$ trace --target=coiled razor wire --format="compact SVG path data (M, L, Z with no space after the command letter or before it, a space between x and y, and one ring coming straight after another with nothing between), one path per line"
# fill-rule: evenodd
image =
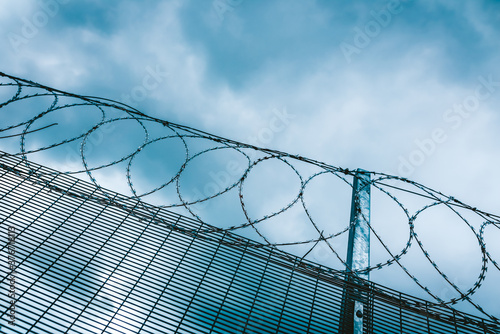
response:
M51 98L52 102L47 109L17 123L8 125L0 124L0 142L4 139L20 138L20 152L3 154L20 156L29 168L28 155L48 150L69 143L79 143L82 169L62 172L66 174L86 174L92 183L105 194L107 194L94 176L95 172L120 163L126 163L126 180L133 197L139 200L168 187L175 187L179 201L175 203L167 203L158 207L171 208L180 207L185 208L196 220L205 221L196 211L195 205L209 201L234 189L238 192L239 200L246 221L242 223L223 228L217 227L208 227L201 231L180 231L201 238L210 238L210 233L217 231L234 231L245 228L252 228L269 246L309 245L308 250L302 258L306 257L320 242L324 242L346 269L346 262L332 244L333 240L349 230L349 225L338 232L325 235L311 214L304 197L308 185L319 176L326 174L333 175L352 188L352 180L356 171L333 166L322 162L274 150L262 148L213 135L196 129L149 116L132 107L109 99L72 94L0 72L0 94L9 88L14 90L13 95L0 102L0 110L21 101L39 99L45 97ZM439 304L450 308L459 302L466 301L495 322L500 321L470 299L476 293L485 279L489 263L493 263L493 268L500 271L500 266L490 253L485 242L486 229L489 225L500 229L500 216L479 210L442 193L405 178L370 171L371 177L371 185L389 197L405 214L409 230L408 239L400 252L393 252L371 224L370 230L389 255L389 259L358 271L354 274L371 272L396 263L415 283ZM459 217L474 235L481 253L481 268L475 282L465 291L452 281L433 259L415 230L414 221L427 210L440 205L444 206ZM247 208L244 193L245 182L259 164L271 160L283 163L290 168L300 181L299 192L287 205L258 219L253 218ZM241 177L221 190L201 198L189 200L183 191L179 180L190 163L208 153L222 150L231 150L241 155L247 164ZM165 182L146 192L140 194L132 182L132 167L138 154L150 145L169 140L180 141L184 153L184 160L175 175ZM144 140L139 147L110 162L94 167L90 167L86 151L90 136L101 128L122 121L136 122L144 133ZM27 143L31 135L57 125L53 123L38 128L34 126L35 122L52 113L85 106L97 108L101 116L90 129L76 136L34 149L29 149ZM260 230L261 224L299 205L318 236L314 238L289 242L273 243ZM426 258L436 271L460 297L444 300L426 286L402 263L402 259L416 243ZM431 201L412 214L402 201L389 191L389 188L425 198ZM189 147L188 140L203 140L212 144L208 147L197 152ZM464 210L475 215L481 219L482 223L478 231L459 210ZM304 177L296 166L297 163L318 167L319 171ZM150 132L151 125L161 125L168 134L163 136L151 137ZM107 195L111 204L120 206L119 199ZM73 99L74 103L60 104L61 97ZM109 115L106 108L110 108L118 117ZM251 156L248 151L260 153L260 157ZM259 243L254 243L251 247L259 247ZM415 190L405 189L411 185ZM72 196L82 196L79 194L68 194Z

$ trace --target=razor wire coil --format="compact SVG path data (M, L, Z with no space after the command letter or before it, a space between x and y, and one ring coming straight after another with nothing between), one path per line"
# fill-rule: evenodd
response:
M325 234L311 214L304 195L309 184L318 177L325 174L332 175L352 188L352 180L356 171L330 165L322 162L275 150L261 148L213 135L209 133L149 116L132 107L111 100L68 93L0 72L0 89L14 88L14 93L5 101L0 101L0 110L21 101L45 98L53 99L48 108L14 124L0 126L0 144L3 139L19 138L20 144L19 152L7 154L18 156L29 166L28 155L44 151L70 143L79 143L82 169L65 171L65 174L86 174L89 180L99 189L103 189L95 176L96 172L121 163L126 163L126 181L133 198L141 202L143 198L168 187L174 187L178 197L178 202L159 205L165 208L181 207L186 209L194 219L204 222L204 218L196 211L196 205L212 200L232 190L237 192L241 208L245 218L245 222L223 228L208 226L200 231L185 230L180 232L202 238L210 238L210 233L223 231L230 232L251 227L269 246L276 247L294 245L311 245L302 258L306 257L320 242L324 242L337 259L347 268L346 262L332 244L332 240L348 231L352 222L346 227L335 233ZM480 289L490 264L500 272L500 266L488 250L485 239L487 226L500 228L500 217L468 205L452 197L405 178L370 171L371 185L392 200L403 212L407 220L409 232L408 239L401 250L393 252L374 227L370 225L371 232L389 255L389 259L370 266L354 273L366 273L396 264L424 291L440 305L449 307L464 300L474 306L477 310L496 322L500 321L470 298ZM481 267L474 283L466 290L458 286L436 262L415 230L415 220L429 209L442 205L453 212L473 233L481 253ZM297 177L300 184L298 193L286 205L259 218L253 218L247 207L245 196L245 183L259 164L272 160L280 162L289 168ZM186 169L196 160L207 154L230 149L243 157L245 169L239 178L222 189L202 198L190 199L186 196L180 181ZM133 166L139 154L150 145L174 140L181 144L185 156L178 170L171 178L149 190L141 193L134 184ZM144 138L141 144L120 157L98 166L90 166L87 155L89 137L100 128L118 122L135 122L144 133ZM37 128L35 122L57 111L86 106L95 107L100 114L99 120L83 133L33 149L28 148L30 136L58 125L57 121ZM300 206L318 237L290 242L273 243L261 232L260 225L296 206ZM416 245L434 269L459 296L445 301L418 279L402 262L403 257ZM412 213L390 189L425 198L431 201ZM303 176L293 163L303 163L320 168L311 175ZM464 210L477 216L484 222L476 229L459 210ZM160 125L169 133L155 138L150 135L150 125ZM189 140L209 142L209 147L198 151L191 149ZM108 196L109 202L120 206L119 198ZM74 103L60 104L61 98L75 99ZM109 117L107 107L122 115ZM259 157L251 156L248 151L260 153ZM260 247L256 242L247 247ZM28 89L36 92L23 94ZM409 190L404 186L411 186L415 190ZM82 196L72 192L69 196ZM47 189L54 188L47 182ZM37 175L37 170L33 169L32 174Z

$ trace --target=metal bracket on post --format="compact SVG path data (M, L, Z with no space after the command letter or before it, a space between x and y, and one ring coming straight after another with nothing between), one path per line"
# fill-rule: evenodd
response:
M370 173L366 171L358 169L354 177L351 210L349 236L347 258L347 271L343 295L339 333L345 334L349 333L356 334L362 334L364 327L369 328L371 317L371 310L365 308L368 303L368 290L364 285L363 280L369 281L369 272L355 273L357 271L370 267Z

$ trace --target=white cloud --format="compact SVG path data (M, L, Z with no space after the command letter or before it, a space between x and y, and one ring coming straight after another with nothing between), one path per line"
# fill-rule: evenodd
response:
M5 38L1 41L3 70L58 88L118 99L142 84L148 68L159 66L168 74L157 88L150 91L144 101L136 101L139 109L150 115L196 127L208 132L245 142L269 127L275 109L285 109L294 116L282 131L275 132L271 141L256 144L309 157L342 167L363 168L397 174L401 156L406 159L419 147L416 142L429 139L436 128L444 129L447 140L439 144L411 174L411 178L479 207L498 212L500 176L496 176L495 167L499 164L498 119L499 89L455 130L442 118L445 112L474 92L478 76L491 76L499 81L497 40L498 28L488 11L476 4L456 5L454 1L428 2L410 9L399 17L348 65L338 49L345 32L364 22L370 8L357 4L349 9L350 16L339 15L332 18L321 7L308 6L308 15L319 19L321 28L333 27L340 35L306 45L302 33L311 20L294 20L295 7L283 12L284 22L295 22L293 26L274 27L276 31L266 31L270 26L263 24L262 31L256 30L245 11L254 9L240 6L222 22L214 23L213 11L201 12L202 26L219 38L228 38L219 45L234 51L234 45L251 50L250 65L235 56L234 62L241 65L242 78L237 86L223 71L219 72L214 63L225 50L213 50L188 36L184 1L171 1L148 7L132 2L122 3L109 29L52 21L62 26L56 37L51 29L43 29L16 53ZM34 2L7 2L0 12L4 32L22 28L22 17L31 15L37 8ZM111 187L128 193L126 180L115 171L96 173ZM477 44L468 43L472 32L453 31L447 24L470 28L484 39ZM297 48L287 46L289 53L273 48L285 39ZM439 18L443 6L457 15ZM470 51L470 45L485 47L480 55ZM269 6L269 16L282 4ZM427 10L437 18L422 17ZM307 54L305 47L318 48ZM273 236L278 231L270 229Z

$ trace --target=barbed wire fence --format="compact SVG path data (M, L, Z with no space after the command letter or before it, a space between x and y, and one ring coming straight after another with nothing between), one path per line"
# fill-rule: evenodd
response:
M0 72L0 145L11 148L11 152L0 154L18 156L29 166L28 156L53 150L69 144L78 145L81 167L61 172L67 174L85 176L99 189L104 189L97 174L119 164L125 166L124 174L131 197L141 200L167 189L173 190L177 197L169 203L163 202L159 207L186 210L193 218L217 227L183 233L197 233L200 237L209 238L211 233L215 232L251 229L269 246L280 248L285 246L302 245L306 250L301 258L306 258L321 242L342 265L341 271L347 267L345 258L333 242L350 229L349 223L337 232L327 233L312 214L306 198L308 187L313 181L325 175L332 176L352 190L353 178L356 171L338 167L304 157L234 141L192 128L149 116L134 108L109 99L72 94ZM376 263L353 274L358 274L381 270L391 265L399 266L408 277L437 304L453 309L457 303L466 302L490 319L498 323L499 319L471 299L480 289L487 276L488 269L500 271L500 266L486 243L486 236L492 228L500 228L500 216L469 206L459 200L423 185L401 177L371 171L371 186L392 201L403 212L408 230L408 239L401 250L395 252L374 225L370 225L371 233L388 255L388 259ZM479 270L473 283L464 289L442 268L420 238L415 227L416 220L435 207L444 208L455 216L472 234L481 256ZM271 161L285 165L291 174L296 176L299 182L298 191L291 200L279 209L270 211L258 218L250 211L246 186L260 166ZM241 158L238 166L245 165L233 182L227 182L213 188L211 192L194 198L183 184L185 172L209 154L228 150ZM140 191L134 176L134 166L140 158L141 153L157 144L175 141L183 161L177 161L177 169L169 179L145 191ZM92 136L105 129L126 122L132 122L143 136L140 145L130 148L120 156L96 166L90 163L90 149ZM262 232L262 227L276 217L297 208L301 209L316 236L294 241L277 242ZM72 110L89 110L84 108L91 108L99 114L98 118L79 134L40 145L39 135L63 127L57 118ZM230 192L235 193L245 220L222 227L205 219L198 208ZM454 297L445 299L419 279L419 275L405 265L402 260L412 249L419 249L428 262L454 292ZM410 210L404 199L405 195L422 199L424 204ZM29 110L15 106L28 101L32 103ZM14 153L10 144L15 141L20 144ZM306 173L303 166L312 167L313 172ZM49 107L39 109L45 102ZM110 144L109 150L115 150ZM115 197L109 201L118 201ZM259 247L257 243L251 247Z

